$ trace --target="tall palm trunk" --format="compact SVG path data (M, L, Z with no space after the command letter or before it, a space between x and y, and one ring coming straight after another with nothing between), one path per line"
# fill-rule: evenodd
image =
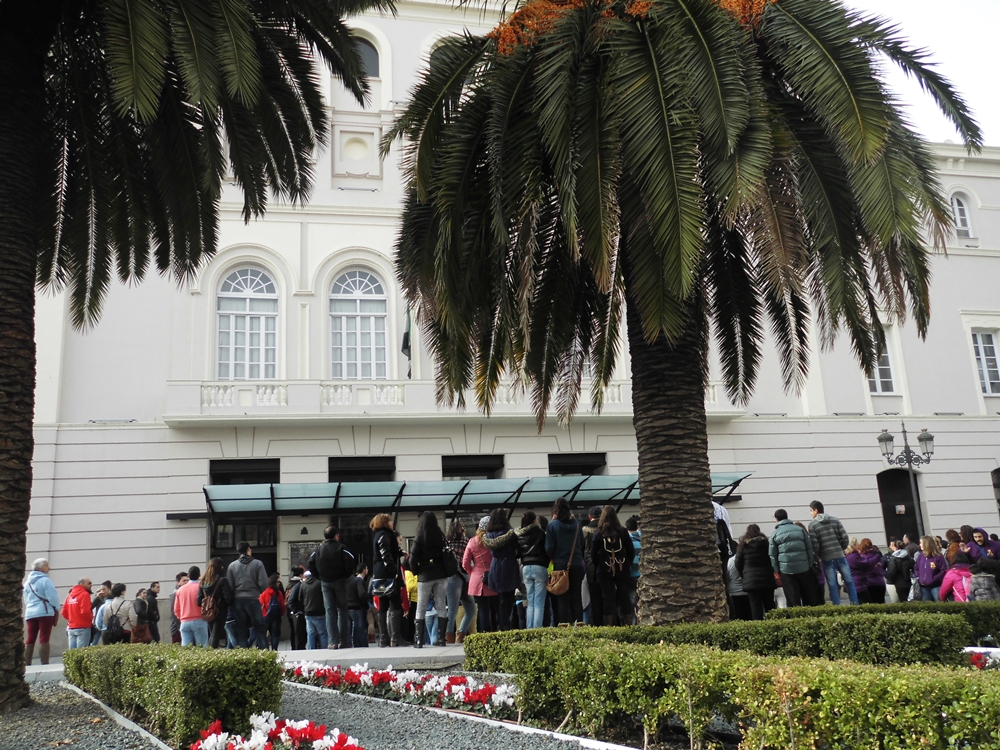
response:
M35 265L38 242L36 210L40 182L40 150L45 94L43 65L61 3L30 0L14 0L0 5L0 714L27 704L28 691L24 676L21 582L25 571L25 541L30 504L35 372L34 309Z
M684 336L672 345L661 335L651 344L645 340L635 304L627 304L627 324L632 367L633 406L641 491L641 519L642 536L640 592L642 623L656 625L674 621L719 621L727 619L727 607L711 503L711 486L705 405L707 334L705 317L698 301L689 304L690 323Z

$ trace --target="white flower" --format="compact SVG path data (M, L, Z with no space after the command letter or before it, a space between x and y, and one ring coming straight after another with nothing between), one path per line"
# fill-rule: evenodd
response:
M250 723L254 730L262 732L266 734L272 730L276 725L276 718L273 712L264 712L260 714L251 715Z
M202 750L226 750L230 735L227 733L219 733L221 734L212 735L202 740L201 745ZM238 736L234 739L240 739Z

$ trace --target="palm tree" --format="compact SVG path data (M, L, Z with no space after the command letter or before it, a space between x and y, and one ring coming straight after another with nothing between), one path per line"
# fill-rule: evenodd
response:
M0 4L0 211L0 415L0 618L0 714L25 704L20 586L25 566L25 541L30 499L35 368L34 323L35 287L68 288L72 320L79 328L95 324L112 275L129 284L141 280L151 266L182 281L216 250L219 198L228 163L243 193L245 218L263 214L269 194L297 202L311 188L314 148L327 142L328 126L317 62L322 62L362 104L369 94L361 57L343 17L369 10L393 11L393 0L10 0Z
M623 323L628 335L644 529L641 592L645 622L724 619L726 608L712 514L704 400L710 332L718 345L725 384L731 398L744 403L752 392L769 326L788 389L798 389L807 373L811 333L826 346L843 329L862 368L870 372L884 343L882 322L912 316L921 335L928 325L928 257L924 237L940 247L952 223L925 143L911 130L880 76L877 58L886 57L921 82L973 149L980 147L981 135L964 102L927 62L925 51L910 49L886 21L859 16L833 0L529 0L488 35L452 38L439 47L400 119L382 144L384 154L396 138L404 139L409 188L397 249L397 274L436 355L439 399L462 402L469 390L486 413L503 376L530 386L539 425L552 405L564 421L577 409L585 366L593 369L592 403L599 409L619 351Z

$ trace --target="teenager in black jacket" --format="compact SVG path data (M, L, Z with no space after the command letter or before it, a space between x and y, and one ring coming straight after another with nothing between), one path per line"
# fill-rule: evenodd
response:
M418 577L418 597L415 618L415 628L414 647L422 648L425 638L425 618L429 602L433 599L437 613L447 612L447 580L451 571L445 565L455 562L434 512L426 511L419 517L417 531L410 552L409 562L411 571ZM437 638L432 645L444 647L448 616L439 616Z
M401 644L402 622L402 602L400 594L403 584L400 569L400 561L401 553L389 514L381 513L375 516L369 524L373 534L373 559L372 572L374 582L394 581L391 593L378 596L379 647L396 646Z
M752 620L763 620L766 612L774 608L774 591L776 587L773 569L769 553L769 541L756 524L750 524L739 543L736 555L736 566L743 579L743 590L749 596Z

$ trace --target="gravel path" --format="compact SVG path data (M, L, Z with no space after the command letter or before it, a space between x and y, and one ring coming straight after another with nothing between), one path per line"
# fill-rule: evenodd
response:
M322 693L286 685L280 715L285 718L306 719L338 729L357 739L366 750L425 750L430 747L451 750L483 750L489 748L500 750L580 750L580 743L558 740L541 735L528 734L424 710L419 707L401 703L389 704L359 696L342 695L328 691Z
M64 748L68 750L152 750L156 747L137 734L122 727L113 720L96 704L61 686L58 682L31 682L30 690L34 703L29 707L0 718L0 750L46 750L50 748Z

